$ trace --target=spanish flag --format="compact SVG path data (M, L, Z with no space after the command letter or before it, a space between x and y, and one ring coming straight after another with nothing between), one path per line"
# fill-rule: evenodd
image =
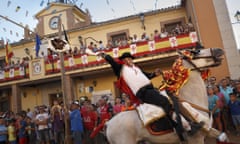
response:
M8 64L10 60L13 56L14 55L10 44L9 45L7 41L6 45L5 50L6 48L6 54L5 58L6 64Z

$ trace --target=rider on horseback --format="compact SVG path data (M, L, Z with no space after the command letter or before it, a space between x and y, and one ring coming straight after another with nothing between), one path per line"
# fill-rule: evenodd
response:
M130 53L126 52L119 57L119 61L115 61L111 56L104 53L100 53L100 54L111 66L115 74L118 78L118 84L119 88L129 95L131 100L135 102L136 102L136 97L142 101L140 102L156 105L162 107L167 115L167 116L173 123L173 119L172 121L170 115L171 109L171 105L167 97L161 95L159 91L155 89L150 80L151 79L161 74L161 70L156 68L155 72L149 73L143 71L132 62L134 58ZM202 124L197 124L191 125L191 134L195 133L201 128L203 124L201 123Z

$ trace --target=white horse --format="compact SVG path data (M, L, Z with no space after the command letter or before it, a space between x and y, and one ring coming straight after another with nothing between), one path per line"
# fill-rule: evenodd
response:
M139 118L138 112L136 110L123 112L115 116L107 123L106 134L108 140L110 144L135 144L142 140L148 141L152 143L161 144L165 144L180 143L179 138L175 132L170 133L158 136L150 134ZM192 53L192 60L182 60L185 67L192 69L190 73L189 78L187 82L179 91L179 97L203 108L208 109L208 99L205 84L201 76L200 71L207 68L220 65L222 59L220 58L223 54L223 50L218 48L211 48L207 49L202 49L197 51L199 52ZM204 139L206 135L204 132L200 131L191 137L189 135L186 141L190 144L204 144ZM208 116L208 114L203 112L204 115Z

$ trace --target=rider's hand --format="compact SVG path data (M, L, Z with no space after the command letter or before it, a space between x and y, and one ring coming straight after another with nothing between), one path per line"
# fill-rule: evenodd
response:
M101 56L103 59L106 55L107 54L103 51L100 52L99 53L98 51L97 56Z

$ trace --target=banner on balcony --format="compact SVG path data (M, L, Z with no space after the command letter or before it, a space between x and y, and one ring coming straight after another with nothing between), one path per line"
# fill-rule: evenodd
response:
M178 45L176 37L171 37L170 36L169 41L171 45L171 47L177 47Z
M102 57L100 56L96 56L96 60L99 61L103 60L102 59Z
M190 38L192 43L194 43L198 42L198 40L197 33L195 32L190 32L189 35Z
M119 56L119 48L113 48L113 56L114 58L118 58Z
M88 59L87 55L83 55L81 56L82 64L88 64Z
M71 67L75 65L75 63L73 57L69 57L68 60L69 66Z
M137 45L135 44L131 44L130 47L130 52L132 55L137 53Z
M25 74L25 69L22 65L20 68L19 66L19 74L20 76L24 76Z
M9 71L9 78L14 78L15 75L14 74L15 71L14 68L11 68Z
M154 51L155 49L155 41L149 41L148 43L149 49L150 51Z
M4 70L0 70L0 80L5 79L5 71Z
M59 60L57 60L57 69L61 69L61 61Z

